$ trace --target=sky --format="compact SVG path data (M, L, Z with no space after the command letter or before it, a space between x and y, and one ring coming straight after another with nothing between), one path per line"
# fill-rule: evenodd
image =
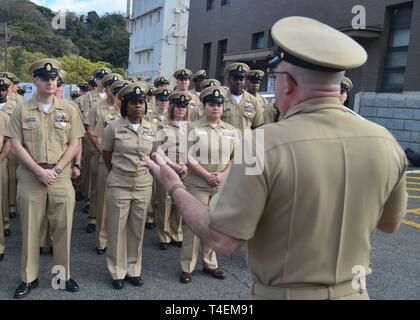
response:
M61 11L61 12L70 11L80 14L86 13L90 11L96 11L100 15L104 14L108 12L126 13L127 1L125 0L29 0L32 2L42 6L47 7L56 12Z

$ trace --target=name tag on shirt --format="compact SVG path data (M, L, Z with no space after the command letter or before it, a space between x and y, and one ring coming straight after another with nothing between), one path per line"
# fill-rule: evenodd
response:
M207 132L208 131L198 130L197 129L196 134L199 136L207 136L208 135Z
M35 117L29 117L25 119L25 122L28 123L33 123L38 122L38 119Z
M253 105L249 104L245 106L244 111L249 113L253 113L255 109L255 107Z

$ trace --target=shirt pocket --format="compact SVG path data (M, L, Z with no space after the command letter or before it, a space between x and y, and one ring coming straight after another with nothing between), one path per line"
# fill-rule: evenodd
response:
M23 134L23 142L29 149L29 151L32 155L33 153L34 144L38 144L41 139L41 130L42 130L40 121L35 121L37 122L25 122L22 124Z
M65 145L68 144L69 139L70 123L68 122L57 122L57 120L54 124L54 131L56 138L60 143Z

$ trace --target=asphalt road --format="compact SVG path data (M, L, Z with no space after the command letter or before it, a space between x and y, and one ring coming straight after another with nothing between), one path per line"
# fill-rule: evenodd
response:
M179 263L180 249L172 247L167 251L159 251L158 246L158 239L154 231L146 230L143 255L143 271L144 287L135 288L127 284L123 291L113 291L104 256L96 256L94 235L85 233L87 215L82 213L82 204L78 202L74 221L71 262L72 276L78 283L81 289L79 293L72 294L62 291L53 290L50 285L51 281L52 257L47 255L41 256L40 277L40 287L32 292L27 299L42 300L187 300L195 299L204 300L235 300L247 297L251 280L246 267L246 252L244 248L231 257L223 257L219 259L220 266L227 272L227 278L223 281L212 278L200 271L202 264L197 265L197 270L193 275L193 280L189 285L180 284L179 279L180 268ZM372 253L371 266L373 273L368 277L367 284L371 299L420 299L420 176L416 174L410 174L409 183L419 183L407 186L418 190L408 190L411 197L419 197L409 199L409 211L405 223L396 234L388 235L377 232L372 237ZM5 259L0 265L0 300L12 299L14 291L19 284L20 248L20 228L18 219L12 221L12 236L8 238Z

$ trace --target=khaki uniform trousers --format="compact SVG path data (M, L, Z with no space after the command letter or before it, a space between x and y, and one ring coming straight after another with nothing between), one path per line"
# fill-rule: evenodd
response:
M81 175L82 183L81 181L82 187L82 191L85 198L85 205L89 205L89 199L90 181L89 176L90 178L90 160L92 155L91 152L89 144L86 140L89 138L85 137L83 139L83 149L82 160L83 162Z
M123 280L126 276L133 277L138 277L141 275L144 232L148 207L150 203L153 181L152 177L148 170L139 173L137 177L132 176L122 171L113 168L108 177L106 189L108 239L107 260L107 266L113 280Z
M217 253L213 250L203 242L202 242L200 238L193 233L185 222L183 225L183 244L181 250L181 265L182 271L188 273L192 273L195 269L199 253L201 248L203 255L203 267L207 269L214 269L218 268L218 264L216 254ZM187 190L204 205L208 205L212 196L217 192L202 190L204 189L188 188L187 186Z
M9 153L8 159L9 159L8 163L9 175L9 212L16 212L17 208L16 200L17 196L17 183L16 172L18 164L17 159L14 155L10 154Z
M8 203L8 188L9 183L8 166L8 160L7 158L0 162L0 254L3 254L5 249L4 225L4 212L8 213L9 206Z
M366 290L357 290L352 287L352 281L347 282L331 286L317 286L293 288L270 287L256 282L254 281L251 287L250 299L255 300L370 300L369 296Z
M88 224L95 224L96 226L97 208L97 187L96 183L98 178L98 170L100 154L96 151L95 151L91 157L90 162L90 174L89 178L90 182L90 189L89 194L90 206L88 220Z
M156 195L157 191L157 183L158 182L154 181L152 189L152 195L149 207L147 214L146 223L155 223L155 220L157 201Z
M161 243L169 243L172 241L180 242L183 241L182 224L182 216L179 211L177 207L172 202L171 197L167 195L165 188L159 183L157 181L157 189L156 193L157 203L157 208L155 217L156 227L157 234Z
M97 247L104 250L107 246L107 214L105 196L106 188L106 184L109 173L106 167L102 155L99 159L98 173L97 178L97 186L96 190L97 196L97 203L96 207L97 211L96 220L96 235Z
M48 248L52 247L52 230L49 225L48 220L48 216L46 215L41 225L40 234L40 248Z
M38 278L39 264L40 232L41 226L47 215L49 227L51 228L54 265L65 267L66 276L66 280L70 280L70 258L71 236L73 219L73 215L75 204L75 193L71 181L71 165L64 169L58 181L52 186L44 186L39 183L35 175L24 167L19 165L17 172L18 185L17 192L18 196L17 198L18 208L21 217L22 243L21 281L29 283Z

